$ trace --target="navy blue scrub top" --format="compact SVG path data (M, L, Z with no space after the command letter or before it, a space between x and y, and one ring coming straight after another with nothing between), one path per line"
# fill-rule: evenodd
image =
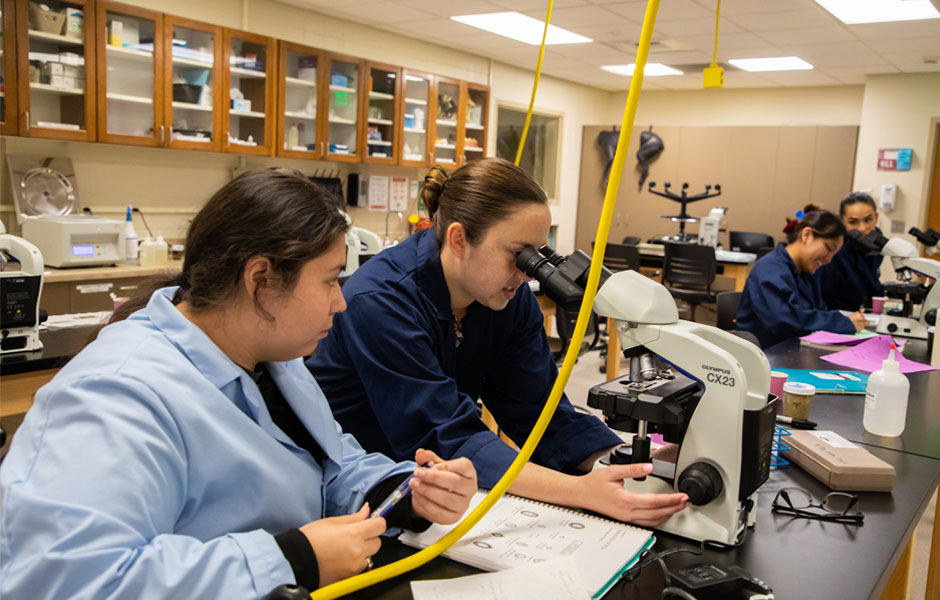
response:
M764 349L784 340L821 330L850 334L855 333L855 328L851 320L836 310L830 310L824 301L818 284L811 274L800 272L782 244L756 262L748 276L741 298L736 317L737 328L754 334Z
M306 363L329 400L333 413L346 432L352 433L364 448L396 458L413 458L417 448L431 449L445 459L466 456L476 465L480 487L492 488L518 453L502 441L479 419L475 399L481 398L503 430L520 447L536 421L557 374L543 326L543 315L529 286L522 284L506 308L497 312L475 302L469 306L461 327L463 340L457 348L453 313L441 263L439 248L431 230L424 230L373 257L355 272L343 287L347 310L334 316L332 331ZM596 417L577 412L564 396L532 458L538 465L573 474L578 464L595 452L620 444L621 440Z
M843 246L830 262L817 270L814 277L820 286L824 301L830 308L851 311L855 311L864 306L870 307L872 296L882 296L882 285L880 279L880 269L883 258L880 254L871 255L860 245L847 239Z

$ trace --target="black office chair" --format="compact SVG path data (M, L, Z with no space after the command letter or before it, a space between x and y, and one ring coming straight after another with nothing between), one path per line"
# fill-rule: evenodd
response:
M623 245L632 246L637 246L641 242L641 238L636 236L627 236L623 238L622 243Z
M688 303L690 307L690 320L694 321L696 307L703 302L714 303L717 299L711 288L716 276L717 264L713 247L695 244L673 243L665 243L665 253L663 269L663 282L674 298Z
M766 246L759 248L756 252L757 259L758 259L771 252L774 250L774 246Z
M635 246L620 244L608 243L606 247L603 265L613 272L617 272L627 270L638 270L640 262L639 250ZM592 241L592 249L596 245Z
M735 318L741 296L741 292L731 291L716 294L717 327L723 330L728 331L736 329Z
M774 245L774 239L769 235L764 233L754 232L729 231L729 241L730 249L734 251L747 252L756 254L761 248L770 247L771 250Z
M559 352L552 355L556 362L562 362L570 344L574 331L578 315L577 311L567 311L560 306L556 305L555 319L557 332L562 343ZM582 341L582 346L579 352L579 356L584 353L593 350L597 347L600 337L600 333L597 316L592 310L585 334L585 341L588 336L594 335L591 342Z

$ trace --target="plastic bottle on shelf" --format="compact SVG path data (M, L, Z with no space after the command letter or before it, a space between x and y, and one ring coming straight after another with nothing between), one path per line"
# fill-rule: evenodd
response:
M131 205L127 205L124 234L125 232L125 261L129 263L135 263L138 261L139 253L138 243L139 239L134 228Z
M152 267L157 266L156 257L156 243L147 235L139 245L139 263L141 267Z
M162 234L158 234L156 241L154 243L155 266L167 266L169 258L169 248L168 244L163 238Z
M292 124L288 132L288 140L287 144L289 149L295 149L298 144L299 134L298 129L296 124Z
M892 344L888 358L883 361L882 368L872 373L869 378L866 390L865 406L863 416L863 425L866 431L875 435L892 437L901 435L905 427L910 381L900 372L898 363L895 359L896 346Z

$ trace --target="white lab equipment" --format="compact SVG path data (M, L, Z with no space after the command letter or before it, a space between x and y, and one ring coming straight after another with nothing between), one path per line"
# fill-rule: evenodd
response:
M698 239L699 244L713 247L717 247L721 223L727 211L727 207L716 207L710 210L709 215L700 219Z
M0 353L20 352L41 350L43 346L38 334L39 324L39 306L44 268L42 254L36 246L19 237L3 233L0 236L0 328L2 335L0 342ZM7 270L11 264L19 264L18 268Z
M125 247L124 222L79 214L74 215L46 215L34 217L25 217L22 226L23 238L35 245L42 255L47 266L58 267L70 267L114 264L124 259Z

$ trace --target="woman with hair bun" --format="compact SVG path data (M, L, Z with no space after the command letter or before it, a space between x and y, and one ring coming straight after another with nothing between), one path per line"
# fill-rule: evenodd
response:
M469 460L443 461L426 449L408 457L434 466L419 469L409 484L414 493L385 517L369 518L369 512L416 469L413 461L398 463L378 454L368 454L336 424L320 389L300 359L313 351L345 304L337 279L345 264L346 222L330 194L295 171L268 170L245 172L221 188L195 216L189 228L182 274L162 277L116 312L109 325L38 393L0 469L3 503L0 531L0 594L5 598L201 598L256 599L287 583L314 589L367 569L387 527L427 528L427 520L451 524L461 517L478 485Z
M516 257L525 247L544 245L552 220L545 193L525 171L502 159L488 158L469 162L449 175L440 167L431 168L420 192L434 225L370 259L343 285L349 309L335 319L334 328L307 364L327 394L337 420L370 450L383 452L394 458L410 456L416 448L429 448L446 458L465 456L475 464L482 487L493 487L518 453L484 425L476 407L480 398L506 435L521 446L536 421L558 372L544 331L542 313L524 275L516 266ZM563 397L537 449L509 490L515 494L552 503L593 510L615 518L645 525L656 525L687 505L686 494L637 494L624 489L622 480L646 474L651 464L616 465L591 471L595 461L622 441L596 417L575 411L568 399Z
M871 297L882 295L882 286L880 278L880 270L883 257L879 254L872 254L860 244L848 238L842 248L834 257L831 262L821 267L814 275L820 286L823 297L829 307L842 310L855 310L862 306L871 306ZM869 194L862 192L855 192L845 197L840 203L839 215L848 231L857 231L864 236L875 230L881 233L877 226L878 215L875 201Z
M847 317L838 310L830 309L823 299L817 282L812 274L829 262L842 246L846 228L840 219L830 211L816 210L804 215L787 233L789 244L780 245L755 263L746 281L736 317L737 328L754 334L764 349L784 340L821 330L839 333L855 333L865 327L867 321L861 312L856 312Z

